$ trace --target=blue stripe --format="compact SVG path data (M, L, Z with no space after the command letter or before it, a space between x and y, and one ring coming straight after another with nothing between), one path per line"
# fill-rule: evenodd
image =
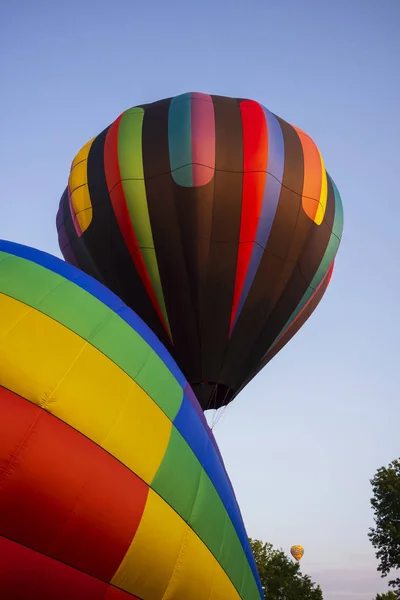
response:
M194 407L185 393L179 412L174 420L174 425L179 431L194 453L213 484L225 508L239 539L256 581L259 590L262 596L261 585L259 581L257 568L254 559L238 504L233 491L232 485L228 476L221 458L211 439L199 418Z
M261 212L256 235L256 241L264 250L268 240L275 216L279 201L283 176L285 155L284 150L284 140L282 130L276 116L263 106L264 112L267 124L268 140L268 158L267 171L264 194Z
M253 244L252 252L249 264L241 294L240 299L236 313L231 333L236 324L236 323L241 312L257 271L265 248L261 248L255 241Z
M204 427L214 446L219 456L221 461L223 462L222 456L212 431L208 425L206 418L197 398L189 384L187 384L184 390L185 393L192 405Z

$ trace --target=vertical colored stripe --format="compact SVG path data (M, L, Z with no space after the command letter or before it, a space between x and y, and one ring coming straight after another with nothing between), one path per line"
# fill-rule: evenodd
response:
M243 129L239 102L234 99L213 96L216 133L216 168L214 178L210 184L212 213L206 266L203 279L199 282L204 291L201 306L200 326L202 378L197 380L187 377L192 382L204 381L219 382L228 344L237 262L237 258L240 229L243 181ZM215 385L197 385L196 390L200 397L204 409L216 400Z
M318 268L313 278L310 283L308 288L301 301L285 327L286 330L291 323L296 318L298 314L309 301L311 297L320 286L331 266L333 267L333 261L338 249L342 232L343 218L342 202L338 191L331 178L330 181L334 194L334 217L333 230L331 234L323 256ZM333 233L335 230L337 234ZM282 332L279 337L281 338Z
M193 169L193 187L203 186L210 182L214 174L215 168L215 123L214 106L211 96L199 93L191 93L191 100L192 155Z
M326 209L328 196L328 188L327 175L323 159L321 154L319 152L322 172L322 177L321 192L317 212L314 221L317 225L321 225L322 221L323 221Z
M299 137L302 147L304 162L304 176L302 192L302 206L304 211L309 218L314 221L317 213L321 193L322 179L321 158L317 147L311 138L300 129L293 126Z
M111 203L121 232L134 264L159 318L168 334L171 338L171 333L168 321L154 250L147 253L148 265L146 263L136 235L134 223L139 222L139 233L141 241L149 241L148 232L150 228L149 222L144 221L144 226L140 224L141 219L148 217L147 202L143 174L142 151L142 129L144 110L140 108L134 108L121 115L110 127L106 137L104 151L105 172ZM127 159L126 154L127 143L129 143L128 160L133 158L133 163L130 168L134 175L140 174L142 179L131 182L124 182L121 170L120 158L124 157L122 162L125 172L127 167ZM125 132L132 134L132 138L127 142L127 135L120 135L122 122L125 126ZM129 125L126 127L126 113L134 117L134 121L128 121ZM128 205L125 192L128 188L130 192L130 204ZM139 206L135 209L136 198L135 194L139 190ZM157 283L155 288L153 282Z
M174 97L171 101L168 113L168 140L170 167L173 179L179 185L185 187L193 187L192 146L192 136L191 123L192 119L191 110L191 94L187 93Z
M121 116L110 126L104 144L104 163L107 186L113 208L118 224L126 245L137 269L140 265L136 264L139 247L136 238L130 218L122 186L118 151L119 129L123 115L119 115ZM144 274L140 273L142 280Z
M267 126L268 138L268 156L267 173L261 213L257 230L256 241L262 248L266 247L269 236L274 220L279 200L283 176L285 155L284 150L284 140L282 130L279 123L274 114L263 107L265 117Z
M302 316L319 292L323 286L328 287L333 272L334 262L332 262L331 266L315 290L310 285L307 291L298 307L289 320L285 327L276 339L263 358L264 359L266 355L272 351L273 349L288 332L294 327L296 323Z
M238 256L231 318L230 331L234 324L246 276L248 272L250 260L256 236L258 222L261 211L266 174L268 150L268 144L266 123L262 107L256 102L248 100L241 102L240 107L243 131L243 181L241 217Z
M253 121L252 125L255 130L246 151L246 137L245 141L245 162L247 154L249 170L258 171L266 171L266 177L261 173L252 174L248 173L244 175L244 187L246 183L246 178L255 175L259 177L259 188L252 189L248 187L248 192L257 196L253 199L258 209L259 199L256 194L262 194L261 209L257 215L258 220L255 234L251 230L247 233L253 233L255 241L251 248L245 243L239 249L238 267L244 270L249 253L251 252L247 268L240 292L240 299L238 299L239 290L236 289L236 284L240 288L239 276L243 279L243 273L237 276L231 323L231 331L236 323L255 277L272 227L278 205L282 182L284 165L284 141L282 131L277 119L270 111L254 102L241 103L242 114L248 112L251 106L257 106L263 113L263 120L258 109L256 113L259 121ZM251 211L251 205L246 207L243 203L242 210ZM244 121L244 137L246 130ZM241 242L247 241L241 238Z
M327 172L327 178L329 183L332 187L334 193L335 201L335 214L333 226L332 231L333 235L337 237L340 242L343 230L343 207L341 197L338 189L333 179L332 179Z
M191 221L192 227L184 227L189 220L187 214L195 214L195 204L186 198L187 191L191 200L196 195L193 189L177 186L172 178L170 161L168 127L171 99L147 106L143 126L143 160L149 211L154 241L169 321L173 335L173 352L175 357L180 356L180 367L191 380L199 381L201 377L200 347L196 306L196 291L192 286L196 265L196 257L186 253L195 245L189 243L187 237L190 230L190 240L194 238L194 228L196 216Z
M332 233L330 237L320 264L311 282L296 309L290 317L286 324L264 356L273 348L287 331L297 317L303 312L322 285L328 276L328 284L331 277L333 269L333 262L339 246L343 228L343 208L341 198L338 190L334 182L326 172L327 178L327 183L331 184L334 197L334 219Z
M66 261L74 265L77 265L77 261L68 235L67 230L66 219L71 218L74 229L77 234L76 221L74 222L74 216L70 201L68 186L67 186L60 200L59 209L57 213L56 222L60 249Z
M304 163L304 178L302 194L302 207L307 216L318 225L322 223L326 208L328 191L326 173L323 159L316 145L310 137L297 127L294 127L300 139L303 151Z
M78 237L79 237L83 234L82 229L80 225L80 223L76 216L76 213L74 205L72 201L71 195L68 189L68 201L69 207L76 233L77 233Z
M173 98L170 103L168 117L168 138L170 169L175 183L183 187L197 187L205 185L210 182L213 177L215 169L215 123L214 106L211 96L199 93L188 93Z
M90 224L92 220L93 214L91 201L88 187L87 168L88 154L95 138L86 143L76 156L71 166L71 170L68 183L68 194L70 210L77 235L80 237Z
M268 157L267 174L265 188L265 194L256 239L257 243L265 249L268 239L274 220L278 205L281 189L283 177L285 156L284 147L284 139L281 127L275 115L263 107L263 109L267 124L268 136Z
M145 268L142 279L145 286L159 315L162 313L162 321L171 337L171 334L155 249L148 208L143 166L142 137L144 112L142 108L135 107L126 111L123 115L119 126L118 137L118 160L123 191L130 219L139 249L139 253L142 257Z

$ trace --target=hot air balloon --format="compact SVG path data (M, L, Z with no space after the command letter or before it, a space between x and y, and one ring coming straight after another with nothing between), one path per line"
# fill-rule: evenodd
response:
M302 546L298 545L293 545L290 550L291 554L295 560L299 562L303 556L304 554L304 549Z
M167 347L184 373L204 410L228 404L298 331L319 303L329 283L343 228L342 205L338 189L326 170L319 149L307 134L286 122L255 101L193 93L189 93L129 109L83 147L72 162L68 184L61 198L57 221L60 248L65 258L105 284L135 310Z
M113 600L173 598L177 600L259 600L262 596L259 578L235 496L214 439L191 388L167 350L142 320L108 289L78 269L50 255L8 241L0 243L0 597L9 600Z

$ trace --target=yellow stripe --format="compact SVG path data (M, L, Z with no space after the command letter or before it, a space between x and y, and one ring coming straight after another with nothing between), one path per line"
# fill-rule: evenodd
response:
M82 234L89 226L92 220L93 216L93 212L89 193L89 189L87 185L85 185L77 189L73 192L70 195L72 206Z
M179 566L175 571L163 600L187 600L192 589L192 597L198 600L240 600L240 596L224 571L210 551L191 529L189 529L185 540L185 547L182 553Z
M170 506L150 488L144 512L135 536L121 564L111 582L125 590L147 600L161 600L167 588L179 556L180 551L188 526Z
M240 596L215 558L205 545L169 505L164 502L151 488L145 509L138 529L129 549L111 583L131 593L148 600L240 600Z
M103 354L80 337L49 317L4 294L0 294L0 384L37 405L41 406L82 433L109 452L150 485L164 456L170 437L172 423L151 398L123 371Z
M328 188L327 181L327 177L325 168L324 161L321 154L319 153L320 158L321 162L322 173L321 194L320 193L319 203L315 217L314 221L317 225L321 224L324 218L327 204Z
M90 148L95 138L94 136L93 138L86 143L80 150L75 157L71 165L71 171L73 170L76 165L84 160L86 160L88 156Z
M87 165L88 155L94 138L84 145L75 158L72 164L68 184L71 201L72 206L82 233L87 229L91 222L93 214L92 207L87 180Z

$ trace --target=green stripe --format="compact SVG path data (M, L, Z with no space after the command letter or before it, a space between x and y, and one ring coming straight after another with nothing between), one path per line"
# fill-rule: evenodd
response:
M181 386L158 355L135 330L102 302L72 282L38 264L0 251L2 267L0 271L0 289L3 293L36 309L63 325L88 342L100 351L117 365L145 391L173 422L182 403L183 391Z
M309 300L325 276L335 256L339 246L343 229L343 208L341 198L338 189L333 181L327 173L327 176L333 187L335 207L334 221L330 238L323 257L315 275L294 312L277 337L274 341L274 344L283 331L288 328Z
M155 476L150 486L173 507L176 512L187 522L189 518L196 496L199 484L202 468L199 462L178 430L173 426L171 433L169 444L163 459Z
M154 244L148 208L143 166L142 139L142 134L144 114L144 109L135 106L124 113L119 124L118 137L118 157L120 172L124 194L130 218L139 247L161 311L170 334L171 333L165 303Z
M242 586L241 591L243 598L254 600L260 600L260 594L253 574L248 563L247 562L247 567L244 572Z
M340 194L338 189L335 183L328 173L327 176L332 185L334 191L335 201L335 214L333 227L332 231L335 236L341 239L343 231L343 220L344 222L343 213L343 206Z
M169 444L166 453L150 486L190 525L193 530L206 545L225 571L242 598L246 600L259 599L259 592L251 569L235 529L223 504L213 484L197 458L180 433L174 426L172 430Z

